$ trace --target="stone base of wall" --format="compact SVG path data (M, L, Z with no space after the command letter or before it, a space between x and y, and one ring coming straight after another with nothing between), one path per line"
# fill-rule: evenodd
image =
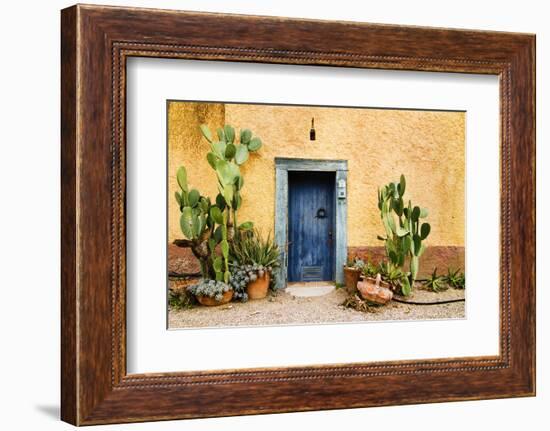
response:
M420 265L418 277L420 279L430 276L435 267L437 269L437 273L441 275L446 273L448 269L460 269L464 272L465 264L465 251L464 247L454 246L429 246L420 259ZM378 263L387 259L384 246L361 246L359 247L348 247L348 259L352 259L356 257L378 264Z
M464 270L465 255L465 251L464 247L452 246L429 246L420 260L419 279L425 278L429 276L435 267L439 274L445 274L448 268ZM200 267L198 261L189 248L181 248L169 243L168 248L168 271L170 275L200 275ZM386 259L385 248L380 246L361 246L357 247L348 247L348 258L351 259L355 257L370 261L376 264Z
M168 244L168 275L200 275L200 267L198 259L193 254L190 248L185 248L179 247L173 244Z

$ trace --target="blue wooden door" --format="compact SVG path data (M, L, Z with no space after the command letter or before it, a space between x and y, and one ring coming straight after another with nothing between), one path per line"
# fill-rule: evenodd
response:
M335 188L335 174L328 172L289 172L288 183L289 196L288 233L288 281L325 281L334 280L334 254Z

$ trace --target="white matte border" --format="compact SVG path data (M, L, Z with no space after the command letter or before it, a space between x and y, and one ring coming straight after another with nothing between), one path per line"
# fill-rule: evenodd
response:
M127 66L127 373L161 372L366 362L376 361L495 355L499 353L499 123L499 84L497 76L422 72L386 71L345 68L141 58L129 58ZM300 104L460 110L467 111L467 146L466 153L467 185L466 216L467 318L459 320L403 321L269 327L166 330L166 156L166 103L168 99Z

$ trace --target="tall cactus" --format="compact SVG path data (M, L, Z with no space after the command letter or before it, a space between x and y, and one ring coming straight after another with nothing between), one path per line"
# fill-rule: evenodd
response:
M413 207L410 200L405 208L403 197L406 189L406 179L402 174L399 182L392 182L378 189L378 205L381 215L382 222L386 233L386 237L378 236L380 240L384 241L388 258L393 265L404 268L407 258L409 258L409 281L402 289L403 294L408 295L417 277L419 268L419 259L427 248L423 242L428 236L431 229L430 224L419 220L427 217L428 211L417 206Z
M180 227L187 240L175 240L176 245L184 247L191 247L194 254L200 261L202 278L212 278L218 281L228 282L231 275L229 267L229 254L230 244L236 236L234 231L237 226L240 230L252 229L253 223L247 222L237 225L237 212L243 202L240 193L244 183L239 166L248 161L249 153L259 150L262 144L260 139L252 136L252 132L246 128L240 132L240 144L235 141L235 131L232 126L227 125L217 130L218 141L214 141L212 133L206 125L201 125L200 129L203 135L210 145L210 150L206 157L209 164L215 171L218 185L218 193L214 203L207 197L201 195L197 189L188 189L186 168L182 167L178 169L176 177L180 190L174 194L181 213L180 220ZM217 251L219 247L221 255Z
M240 172L240 166L244 164L248 159L250 153L258 151L262 145L261 139L253 136L252 132L248 129L241 130L240 135L240 142L236 143L236 132L232 126L227 125L217 130L218 141L215 141L209 127L203 124L199 127L205 139L209 142L211 150L207 155L207 160L210 165L216 172L218 179L218 186L219 194L215 202L223 201L225 204L222 210L226 209L228 213L228 226L230 239L234 237L234 228L247 229L252 228L252 222L246 222L238 225L237 215L242 203L241 191L244 184L244 179Z

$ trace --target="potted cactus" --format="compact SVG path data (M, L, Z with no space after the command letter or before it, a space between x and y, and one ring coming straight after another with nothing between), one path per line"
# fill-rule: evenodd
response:
M244 302L250 299L261 299L266 297L274 274L273 270L279 266L279 260L280 254L277 246L272 240L270 235L264 240L256 229L243 232L239 232L238 240L234 242L232 250L233 266L233 271L230 283L236 293L236 298Z

